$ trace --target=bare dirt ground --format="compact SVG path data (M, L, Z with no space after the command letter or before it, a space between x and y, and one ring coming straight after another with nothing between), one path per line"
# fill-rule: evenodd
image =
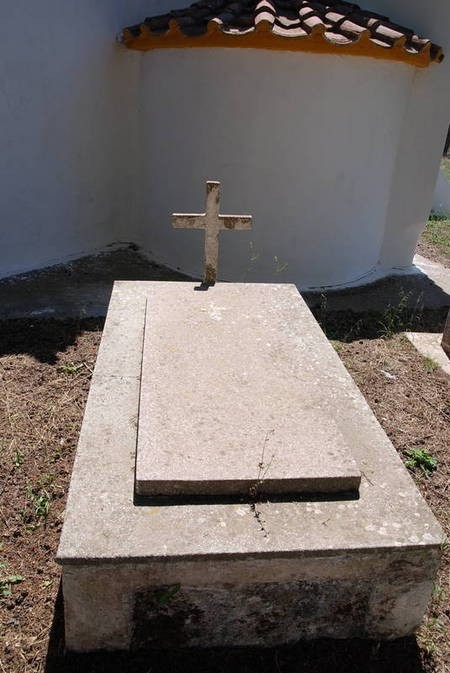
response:
M425 240L423 240L420 245L417 249L417 253L426 258L432 261L445 265L447 260L446 259L442 252L437 251L434 245Z
M60 573L54 559L61 529L74 454L102 328L102 320L9 320L0 324L0 673L63 673L82 670L86 673L129 671L135 673L178 671L185 673L206 671L267 672L281 673L346 671L450 673L449 549L444 549L442 566L429 610L417 636L389 643L319 641L274 649L241 649L113 655L63 655L63 621L59 587ZM445 311L406 316L394 307L383 314L317 313L318 319L401 456L407 461L413 478L443 527L449 532L450 423L449 380L429 361L424 360L401 334L405 327L417 326L434 332L442 328ZM413 462L410 454L429 458Z

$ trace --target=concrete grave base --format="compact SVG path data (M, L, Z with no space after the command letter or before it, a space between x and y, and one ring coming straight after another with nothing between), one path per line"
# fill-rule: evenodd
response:
M58 559L62 565L67 649L80 651L148 647L258 645L290 643L303 638L330 637L396 638L410 634L420 623L432 591L443 533L379 424L299 295L303 328L300 342L305 354L305 371L317 366L334 396L334 407L328 411L350 447L362 475L359 499L325 496L256 503L216 501L193 503L136 501L134 495L134 471L146 298L159 287L156 282L124 282L115 284L89 396L74 467ZM193 287L192 283L179 283L179 292Z
M66 648L73 650L156 648L194 646L203 647L226 646L273 646L314 638L354 638L391 639L410 634L421 621L431 593L438 555L436 551L406 552L392 550L383 552L296 558L271 557L214 561L152 562L70 566L64 568L63 584L66 627Z

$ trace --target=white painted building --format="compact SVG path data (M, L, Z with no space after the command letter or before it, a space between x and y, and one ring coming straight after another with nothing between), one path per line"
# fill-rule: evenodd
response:
M21 0L0 10L3 31L0 99L1 193L0 275L5 276L86 255L118 242L134 241L153 258L195 275L201 274L202 244L200 232L171 230L170 213L203 209L205 179L222 180L224 212L251 213L254 217L254 231L221 234L220 277L233 280L294 281L302 287L337 286L365 281L411 266L415 246L430 209L442 150L450 116L450 59L418 68L412 59L396 60L339 52L338 45L326 53L258 48L207 47L203 48L157 48L141 53L114 42L116 32L149 16L187 5L186 0L102 0L97 3L81 0L75 6L43 0L36 8ZM364 0L364 8L383 13L450 51L450 4L445 0Z

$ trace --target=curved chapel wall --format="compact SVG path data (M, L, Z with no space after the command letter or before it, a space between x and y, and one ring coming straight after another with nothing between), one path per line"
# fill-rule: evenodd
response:
M147 249L158 249L162 258L168 258L166 242L161 240L160 223L155 228L155 243L149 219L156 215L148 196L162 184L156 165L163 166L166 181L181 171L176 164L169 169L165 151L149 159L148 105L159 97L159 89L141 91L147 82L163 81L161 61L169 52L139 54L115 45L114 36L120 29L148 15L187 5L186 0L104 0L55 3L49 0L33 3L18 0L0 5L1 39L0 136L0 277L81 256L116 241L141 240ZM401 67L413 81L400 135L395 141L397 152L380 256L383 272L411 263L414 246L432 201L440 155L450 116L450 3L446 0L366 0L364 6L391 16L393 20L410 26L443 46L447 57L442 64L419 71L400 64L364 59L370 72L386 72L387 92L372 91L370 81L361 87L362 110L366 113L371 100L385 122L388 137L398 121L388 117L404 86L383 107L381 100L388 97ZM255 148L254 156L268 156L275 142L271 127L263 138L261 119L255 113L268 105L271 113L296 97L296 109L302 110L302 100L323 96L316 79L311 77L303 90L290 80L288 93L281 87L286 77L270 68L268 61L280 62L289 57L318 58L309 54L243 53L231 63L264 63L279 95L278 104L255 92L259 76L257 68L249 82L240 76L239 106L244 99L254 115L247 110L238 114L256 127L241 141L252 147L258 141L266 150ZM171 195L168 210L203 208L203 189L196 176L180 204ZM229 211L251 209L250 198L242 199L249 191L241 188L237 199L224 184L223 208ZM198 262L201 242L198 232L176 232L172 257L179 256L180 236L199 240L192 263ZM352 57L328 56L331 82L338 66L353 72ZM327 173L330 141L316 131L316 151L322 152ZM313 269L328 262L330 241L323 250L319 244L316 261L306 260ZM170 137L181 134L172 127L158 145L178 158L177 148L171 147ZM229 165L235 160L236 141L222 140ZM331 220L335 207L318 200L317 208ZM222 81L236 74L235 65L231 71L222 66ZM181 126L186 138L192 134L188 118ZM346 145L344 154L357 152L351 137ZM361 253L350 248L339 251L353 259ZM285 146L291 144L283 124L280 133ZM270 279L283 277L273 272L277 264L269 262ZM283 264L277 241L269 243ZM272 160L262 172L267 185ZM254 266L245 247L245 268ZM229 234L244 241L252 240L244 233ZM150 172L158 174L155 186L149 185ZM361 258L361 269L370 266L373 260ZM340 107L342 100L336 86L331 86ZM147 75L154 62L159 64L154 76ZM378 244L379 222L371 239ZM140 95L145 99L138 119ZM271 90L268 83L261 88L267 95ZM305 135L312 136L313 119ZM250 157L245 170L257 162ZM313 155L313 136L307 142ZM271 207L277 216L277 201L273 201ZM172 114L160 126L166 129ZM181 62L187 55L187 50L181 50ZM368 144L361 143L361 156ZM233 176L233 167L225 168Z
M191 274L201 274L202 232L171 230L170 212L202 212L204 208L204 184L207 178L222 181L222 213L253 213L254 231L221 233L220 278L233 280L292 281L303 287L348 284L371 272L378 263L398 144L415 70L404 64L357 57L232 49L159 50L144 54L141 77L141 138L143 193L143 212L141 239L144 247L157 259Z
M444 0L366 0L365 6L380 13L389 15L393 21L413 26L417 33L425 35L443 48L446 57L440 65L416 71L401 134L389 206L387 212L384 239L380 257L380 268L387 272L394 268L408 267L412 261L418 238L426 223L432 204L441 158L450 118L450 1Z
M115 34L130 20L139 20L148 9L148 2L116 0L39 1L16 0L0 3L1 38L0 43L0 277L81 256L118 240L134 240L135 202L134 182L136 161L124 162L122 157L137 154L136 95L138 89L139 55L120 48L115 42Z

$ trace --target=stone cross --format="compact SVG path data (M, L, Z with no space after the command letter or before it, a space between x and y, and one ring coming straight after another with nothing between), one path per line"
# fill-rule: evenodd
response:
M213 285L217 277L219 246L219 232L224 229L233 230L249 230L252 226L252 217L240 215L225 215L219 214L220 202L220 182L212 181L207 181L206 188L206 212L202 214L185 214L173 213L172 218L173 228L182 228L205 229L204 270L203 282L208 285Z

